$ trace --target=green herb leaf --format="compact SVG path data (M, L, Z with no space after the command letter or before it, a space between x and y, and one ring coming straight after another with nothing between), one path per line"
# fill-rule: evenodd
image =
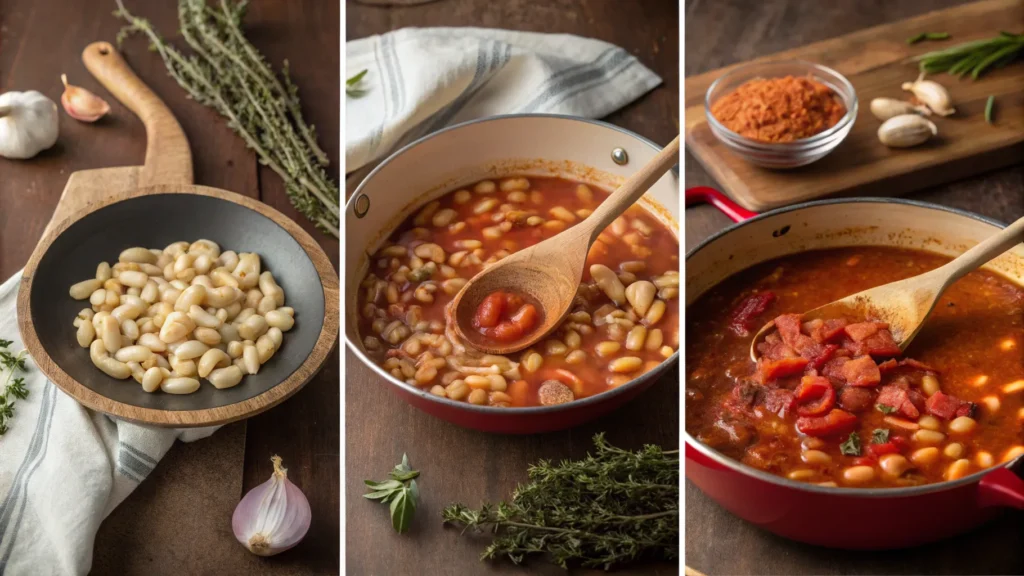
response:
M12 353L8 348L14 343L10 340L0 339L0 436L4 435L9 429L9 423L15 412L15 399L21 400L26 399L29 393L23 377L15 377L15 373L24 373L27 369L26 362L27 354L24 350L16 354Z
M993 116L995 99L995 95L990 95L988 98L986 103L984 115L986 123L993 125Z
M896 412L896 408L888 405L879 403L880 404L876 404L876 409L880 411L884 414L888 415Z
M366 90L361 87L362 80L369 71L365 69L346 80L346 92L347 96L357 98L365 94Z
M411 468L407 455L403 454L402 460L389 474L389 479L379 482L364 479L364 484L371 490L363 497L372 500L376 500L389 505L393 528L401 534L407 531L411 523L419 498L419 490L414 478L419 477L419 472Z
M926 35L925 33L920 33L916 35L907 39L906 42L909 46L917 43L925 39Z
M890 430L886 429L874 429L872 433L872 444L884 444L888 442L889 438Z
M856 432L852 432L846 441L841 444L840 449L844 455L853 456L860 456L861 452L861 441L859 436Z
M528 467L529 483L518 486L509 501L483 505L476 510L459 503L448 505L441 514L445 523L491 534L492 540L482 553L482 559L506 558L517 565L534 555L542 556L565 569L571 565L608 570L628 564L650 560L676 561L678 557L679 521L679 450L666 451L650 444L635 452L613 447L599 434L594 437L596 452L581 460L554 463L542 460Z

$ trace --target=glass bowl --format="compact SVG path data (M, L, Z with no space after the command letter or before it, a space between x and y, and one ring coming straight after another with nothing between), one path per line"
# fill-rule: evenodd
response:
M714 81L708 89L705 99L705 115L714 136L734 153L748 162L765 168L786 169L807 165L820 159L839 146L852 129L858 110L858 101L854 87L844 76L827 67L800 60L787 60L770 62L757 62L739 66ZM743 136L725 127L711 114L711 108L718 99L732 92L741 85L753 79L782 77L786 76L809 77L829 87L843 102L847 111L836 125L813 136L795 141L778 143L758 141Z

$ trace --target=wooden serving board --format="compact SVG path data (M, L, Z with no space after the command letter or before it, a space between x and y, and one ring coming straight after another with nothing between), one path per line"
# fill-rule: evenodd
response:
M926 52L997 35L1002 30L1024 32L1024 3L1020 0L989 0L934 12L761 58L755 61L801 59L831 67L846 76L856 89L860 107L853 129L845 141L829 155L813 164L789 171L761 169L738 158L714 137L705 119L704 98L710 84L738 64L685 79L685 130L687 147L730 196L746 208L759 211L833 195L892 196L948 182L993 169L1020 163L1024 155L1024 62L989 72L975 82L941 74L930 76L949 90L958 113L946 118L931 116L938 128L938 136L924 145L909 149L888 149L877 140L877 130L881 123L869 111L870 100L879 97L908 99L911 93L901 90L901 83L917 79L918 67L910 58ZM906 44L906 39L921 32L950 32L950 40ZM989 94L996 97L994 126L985 123L984 110Z

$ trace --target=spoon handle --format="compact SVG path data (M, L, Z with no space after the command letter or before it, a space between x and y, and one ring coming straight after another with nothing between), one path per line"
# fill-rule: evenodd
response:
M1020 218L996 234L984 240L940 269L946 275L945 286L947 286L969 272L979 267L1010 249L1015 245L1024 241L1024 218Z
M597 207L593 213L581 224L589 231L591 244L604 229L621 214L632 205L660 178L679 161L680 139L678 135L674 140L657 153L653 159L647 163L631 176Z

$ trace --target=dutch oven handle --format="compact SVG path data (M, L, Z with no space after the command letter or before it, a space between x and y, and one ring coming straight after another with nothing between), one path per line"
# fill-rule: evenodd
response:
M1001 467L985 475L979 483L979 503L983 506L1009 507L1024 511L1024 480L1008 467Z
M711 204L734 222L741 222L759 215L742 207L719 191L713 188L705 186L697 186L685 190L685 206L687 207L704 203Z

